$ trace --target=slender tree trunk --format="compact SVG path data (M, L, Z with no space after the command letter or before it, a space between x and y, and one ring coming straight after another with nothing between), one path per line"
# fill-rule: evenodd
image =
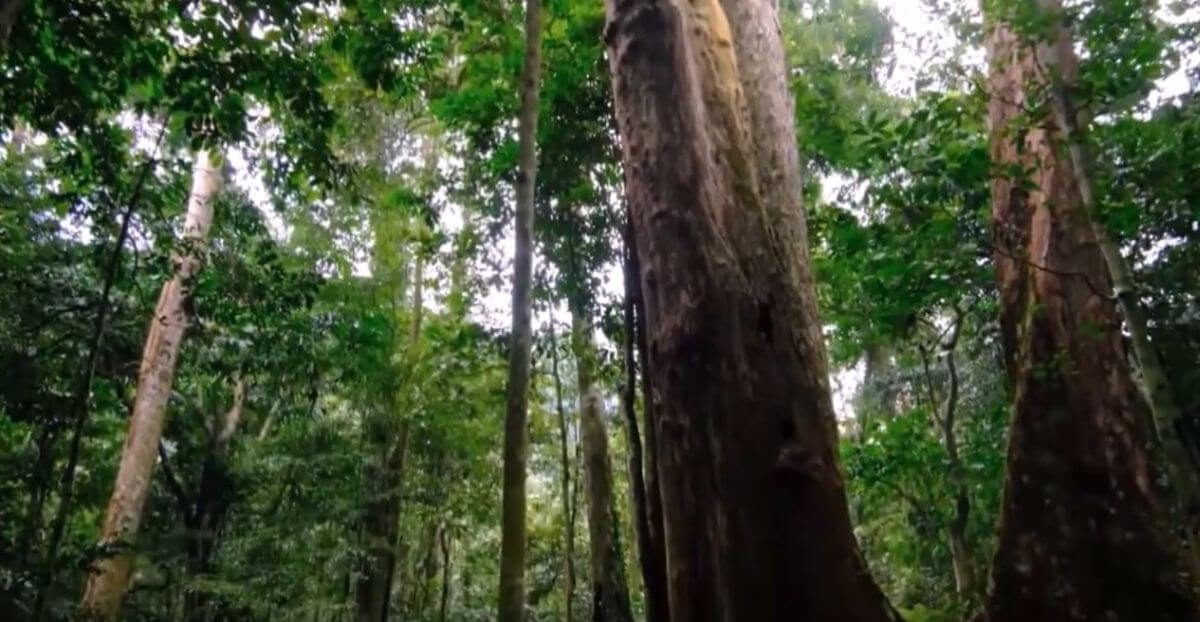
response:
M836 453L836 427L808 257L794 128L775 1L771 0L608 0L607 40L628 197L633 212L646 310L656 411L671 615L676 622L818 620L881 622L898 618L870 577L854 538Z
M1103 223L1099 221L1097 201L1095 195L1093 151L1084 114L1074 105L1070 92L1077 81L1077 64L1069 32L1059 15L1062 11L1060 0L1040 0L1043 9L1056 17L1052 35L1054 39L1036 47L1037 61L1046 81L1055 122L1066 146L1081 204L1088 216L1101 255L1111 280L1117 308L1124 320L1141 376L1140 388L1147 403L1166 465L1170 474L1171 485L1181 507L1194 560L1200 562L1200 472L1179 434L1184 425L1184 415L1176 400L1169 376L1158 350L1151 340L1147 320L1138 296L1135 278L1117 244L1108 234Z
M577 372L581 437L585 470L591 567L592 597L592 622L633 622L618 535L618 526L613 500L611 466L602 400L594 383L595 352L592 343L590 326L580 311L574 309L572 325L572 347L575 356Z
M27 570L36 545L40 538L45 502L51 485L53 462L53 449L57 434L57 424L53 421L47 421L40 428L35 446L38 454L30 474L28 489L30 499L24 522L17 560L19 569L23 572Z
M1126 364L1117 309L1105 293L1111 288L1108 272L1069 160L1059 157L1055 145L1065 137L1043 118L1018 131L1015 123L1028 109L1028 96L1045 88L1035 57L1006 26L993 24L988 36L991 158L997 169L1029 171L1028 180L996 174L991 181L997 276L1000 290L1002 336L1015 397L1006 478L987 614L991 622L1042 620L1097 620L1140 622L1200 619L1194 576L1179 560L1176 547L1163 523L1148 452L1138 422L1144 407ZM1070 46L1062 37L1045 45Z
M476 225L473 221L473 217L469 213L464 216L465 221L462 228L455 237L454 246L454 259L451 266L449 278L450 282L446 300L447 309L450 315L455 318L461 318L465 317L470 299L469 274L468 276L469 260L473 255L477 240Z
M555 320L551 312L550 325L552 374L554 382L556 406L559 420L560 446L560 459L562 472L561 489L564 525L564 569L565 575L564 588L565 622L574 622L574 597L575 577L574 554L575 526L570 471L568 422L563 400L561 377L559 369L558 344L555 332Z
M528 453L527 416L531 342L531 310L532 244L534 212L534 193L537 170L536 148L541 56L541 0L525 0L525 46L520 85L521 102L518 123L518 164L514 218L515 239L512 311L512 337L509 362L504 431L501 545L498 609L498 622L522 622L525 603L524 569L526 554L526 477Z
M229 471L228 456L232 440L242 422L246 390L244 382L239 378L234 379L233 402L230 408L219 417L210 445L209 453L202 467L197 491L193 500L183 508L187 540L188 572L195 578L211 572L211 560L216 551L219 536L236 493ZM204 611L208 606L208 594L202 590L186 589L184 601L184 620L207 619L211 617Z
M386 622L389 615L392 587L396 569L399 532L399 526L406 461L411 429L407 419L391 425L386 421L397 414L389 411L369 432L373 446L383 449L379 463L369 475L368 485L372 492L366 508L364 530L368 551L362 563L355 587L356 613L359 622ZM423 320L423 291L424 259L418 253L413 264L412 297L409 331L405 355L410 365L415 364Z
M190 320L187 305L188 290L202 260L198 247L205 241L213 217L212 200L219 186L219 172L207 151L196 152L183 239L185 244L176 257L174 275L163 287L146 339L135 400L113 492L108 508L100 542L107 556L96 563L95 571L90 574L80 608L80 618L111 621L118 617L124 593L128 588L134 561L133 547L155 464L165 418L165 412L185 328Z
M967 598L976 594L976 578L974 558L967 536L967 530L970 512L970 499L965 480L964 468L959 454L957 435L955 429L960 390L956 359L956 352L964 318L956 308L950 338L942 346L945 358L948 378L946 396L938 422L942 435L947 461L948 478L954 501L954 512L947 530L948 540L957 593Z
M628 468L631 507L644 595L647 602L647 619L654 621L660 613L654 600L664 595L661 587L665 584L665 576L657 575L662 569L656 566L657 561L651 540L647 503L647 493L644 472L642 441L636 413L637 377L636 363L634 358L636 334L635 321L635 304L632 287L633 275L627 247L632 244L632 236L627 223L624 269L625 273L625 297L623 303L623 354L625 374L621 405L625 420L628 451Z
M414 617L424 619L431 603L431 591L437 568L437 551L440 526L435 518L430 518L425 526L423 535L413 559L412 570L413 581L410 581L408 597L401 600L408 604L405 612L408 617Z
M107 332L112 290L121 267L121 258L129 235L132 218L140 200L142 190L156 162L153 157L145 162L122 216L116 239L106 269L101 293L97 302L97 312L87 348L87 357L70 403L70 437L66 464L60 479L59 502L51 524L44 565L38 581L38 588L30 618L35 622L41 622L45 605L57 571L58 555L67 520L73 509L75 479L83 434L90 415L91 393L103 344ZM156 158L165 134L165 123L160 129L153 152Z
M644 445L646 458L645 475L648 548L647 559L652 564L651 573L644 585L647 612L647 622L666 622L670 621L662 498L659 475L657 419L655 412L645 313L644 299L641 292L640 271L636 246L633 237L631 223L628 248L630 265L627 281L633 296L635 340L638 360L642 368L641 383L645 437Z
M0 51L3 51L7 46L10 34L27 1L28 0L0 0Z
M451 569L451 551L450 538L448 530L444 524L440 534L439 544L441 552L442 562L442 570L441 591L439 611L439 618L440 622L446 622L450 591Z

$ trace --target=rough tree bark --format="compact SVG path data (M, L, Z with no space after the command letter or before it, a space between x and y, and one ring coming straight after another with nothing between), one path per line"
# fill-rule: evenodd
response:
M574 597L575 577L574 554L575 524L571 483L569 451L570 445L569 440L567 415L563 400L562 384L559 367L558 346L555 327L555 320L551 312L549 322L551 345L552 376L554 381L555 401L558 417L560 441L561 491L563 514L565 524L564 533L564 610L566 622L574 622Z
M514 214L515 241L512 310L512 334L509 360L504 431L501 547L498 610L498 622L521 622L525 603L524 571L526 552L526 479L528 452L527 416L531 342L531 288L534 193L537 170L536 148L541 56L541 0L525 0L525 46L520 84L520 109L518 121L518 167L515 192L516 198Z
M135 399L114 488L107 510L100 543L108 556L98 561L89 577L80 607L80 618L91 620L115 620L118 616L124 594L128 587L134 564L133 540L136 536L155 465L178 355L186 327L190 319L187 299L191 281L200 267L202 256L199 247L205 240L213 218L212 200L220 184L220 173L207 151L198 151L194 158L193 178L183 235L184 246L174 257L175 268L172 278L164 284L146 338Z
M1047 83L1050 107L1074 171L1074 179L1082 205L1091 223L1100 253L1108 270L1117 307L1129 332L1131 346L1140 372L1140 387L1149 410L1174 493L1179 504L1194 562L1200 562L1200 472L1180 435L1186 418L1175 397L1168 373L1157 348L1151 340L1147 319L1138 296L1135 278L1117 243L1110 237L1103 223L1099 221L1095 194L1093 150L1087 128L1087 114L1075 106L1071 92L1077 81L1077 63L1070 33L1065 24L1060 0L1040 0L1040 6L1053 18L1050 39L1035 48L1042 77Z
M666 558L662 500L658 466L657 421L654 415L654 401L651 377L644 301L641 291L639 262L631 224L628 247L630 264L627 279L633 299L635 340L638 361L642 369L641 384L645 438L643 446L646 458L644 471L649 552L646 558L653 566L643 585L646 602L647 622L666 622L670 620L666 570Z
M836 428L808 258L795 137L775 1L756 0L607 0L607 40L628 197L633 214L647 319L664 518L671 619L678 622L803 620L884 621L898 618L869 576L851 529L843 482L836 460Z
M613 499L611 466L602 400L594 381L595 354L591 336L590 324L577 308L572 317L572 348L576 361L581 439L586 485L592 592L592 622L633 622L618 535L618 526Z
M1041 620L1098 620L1141 622L1200 619L1194 578L1178 558L1178 549L1163 524L1146 443L1138 424L1143 404L1126 365L1117 310L1108 295L1112 284L1076 184L1074 166L1055 149L1064 136L1049 118L1020 119L1030 96L1044 89L1034 53L1005 25L993 23L988 34L989 76L989 123L992 160L999 172L991 180L997 275L1001 300L1001 329L1014 400L1006 478L987 614L990 622ZM1049 45L1070 45L1060 39Z

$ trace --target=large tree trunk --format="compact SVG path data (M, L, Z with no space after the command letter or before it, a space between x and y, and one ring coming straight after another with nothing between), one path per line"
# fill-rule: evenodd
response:
M1168 373L1157 348L1151 340L1148 323L1138 295L1135 278L1117 243L1109 236L1103 223L1098 220L1095 192L1093 151L1087 127L1087 114L1075 106L1071 93L1077 82L1077 63L1059 0L1041 0L1042 8L1055 19L1052 31L1055 40L1037 48L1038 61L1049 81L1049 103L1069 156L1082 206L1091 222L1101 256L1108 270L1116 303L1130 337L1129 341L1140 372L1140 387L1148 407L1183 520L1194 563L1200 562L1200 473L1181 437L1181 432L1186 424L1184 414L1175 397Z
M589 322L575 309L572 324L572 347L576 361L581 437L586 480L592 592L592 622L633 622L618 535L618 523L613 502L611 466L602 400L594 381L595 355Z
M575 577L574 554L575 525L571 481L571 463L569 455L570 448L567 415L563 402L562 385L559 367L558 342L555 332L555 320L552 313L550 319L551 356L553 377L560 438L561 497L564 527L564 618L565 622L574 622L574 597Z
M828 620L855 622L895 620L896 615L869 576L851 528L842 479L836 460L836 428L808 258L793 122L775 3L767 0L653 0L608 0L607 38L628 195L634 219L647 317L664 516L671 616L676 622L723 621Z
M525 47L520 83L521 104L518 121L518 167L515 194L514 226L515 234L511 343L506 394L506 411L504 429L501 547L498 608L498 622L522 622L525 601L524 569L526 554L526 479L528 452L527 416L531 345L531 310L532 244L534 212L534 193L537 170L536 146L541 55L541 0L525 0Z
M40 622L56 575L59 559L59 549L65 530L67 521L73 509L74 489L83 434L90 415L90 399L103 344L108 328L112 291L121 267L124 246L129 236L133 215L138 205L141 192L156 160L150 157L143 165L129 202L121 216L117 236L106 266L100 295L97 300L95 316L83 366L69 405L69 438L66 463L61 476L58 494L59 500L51 523L44 564L38 580L37 592L30 618L35 622ZM157 154L165 133L165 124L160 130L153 153Z
M397 532L404 472L410 430L407 422L403 422L390 431L373 434L373 446L383 447L377 465L368 469L370 497L366 504L363 536L367 550L358 572L355 585L356 619L360 622L386 622L389 613L391 590L396 563Z
M185 329L190 320L187 299L191 281L200 266L202 256L197 247L205 240L212 221L212 199L219 186L219 173L206 150L195 154L192 186L187 210L182 249L176 254L174 274L164 285L146 338L135 399L114 488L108 507L100 543L107 556L98 561L89 577L80 608L82 619L113 620L118 617L124 594L128 587L134 564L133 542L137 533L156 460L177 359Z
M1174 621L1200 619L1193 576L1179 563L1177 545L1164 528L1146 442L1138 423L1144 407L1126 364L1115 303L1107 296L1112 286L1070 164L1055 148L1064 137L1048 118L1038 119L1017 131L1030 93L1041 93L1046 85L1033 53L1004 25L994 25L988 34L991 156L999 171L1027 171L1028 177L997 174L991 181L1002 334L1014 398L1005 488L987 613L991 622L1046 620ZM1044 45L1062 46L1069 54L1069 43L1061 38Z

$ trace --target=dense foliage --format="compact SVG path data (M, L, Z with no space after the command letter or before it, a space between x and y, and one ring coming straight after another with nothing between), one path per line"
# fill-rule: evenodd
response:
M18 0L11 31L0 49L0 608L15 619L67 619L76 606L91 563L111 553L96 545L123 448L148 321L179 253L194 151L218 152L225 181L187 305L191 316L169 400L167 422L140 531L125 620L350 620L367 545L363 517L380 494L398 498L391 611L404 620L489 620L495 617L505 376L522 5L499 0L192 1L187 2ZM1010 396L998 327L989 179L981 15L956 3L786 0L780 3L806 188L813 262L841 417L841 453L856 534L878 583L909 620L964 620L983 603L1004 474ZM625 211L603 40L604 9L600 2L549 0L546 4L536 193L535 338L530 408L528 620L559 620L590 607L587 518L571 313L595 326L597 372L614 471L618 545L636 617L645 616L626 461L632 446L623 419L624 340L634 338L622 320ZM1084 63L1077 97L1092 111L1101 218L1134 267L1140 298L1186 420L1185 439L1200 464L1200 32L1195 7L1132 1L1070 3ZM923 34L903 31L895 11L926 12L932 25ZM379 465L398 454L402 477L381 488ZM569 549L578 580L569 597L563 588ZM228 420L236 421L230 442L220 439Z

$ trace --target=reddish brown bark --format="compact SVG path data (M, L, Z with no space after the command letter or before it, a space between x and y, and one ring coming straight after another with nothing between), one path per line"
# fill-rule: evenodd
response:
M679 622L804 620L883 621L897 618L867 573L853 535L835 452L836 435L824 352L809 271L792 116L775 5L771 0L728 0L723 7L714 0L608 0L607 40L629 201L633 216L647 324L665 530L671 619Z
M1062 136L1049 116L1021 124L1020 116L1027 97L1044 92L1045 68L1034 59L1041 57L1002 25L989 33L991 157L999 170L991 184L1003 341L1015 398L999 534L987 611L989 622L1025 622L1031 620L1096 620L1138 622L1200 619L1193 581L1177 558L1178 548L1164 528L1146 445L1139 423L1144 407L1128 369L1108 274L1078 191L1071 163L1061 152ZM1073 75L1074 63L1068 40L1061 37L1036 47L1057 46L1064 64L1057 69Z

